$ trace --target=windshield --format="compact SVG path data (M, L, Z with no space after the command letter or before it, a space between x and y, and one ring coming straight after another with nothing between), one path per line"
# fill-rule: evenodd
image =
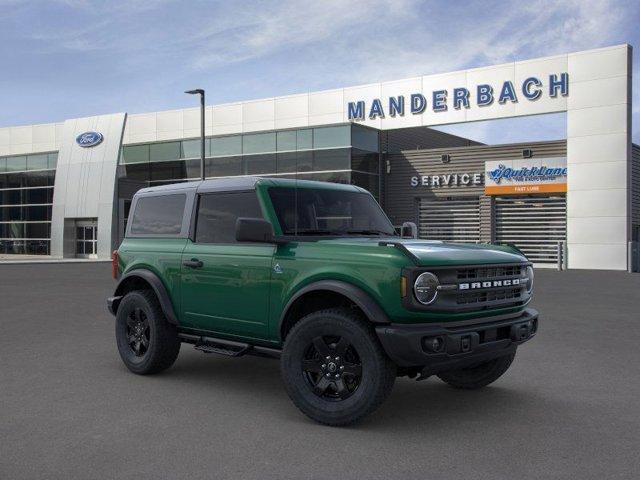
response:
M307 188L273 187L269 189L269 194L284 235L395 235L394 228L378 204L369 194L362 192L316 188Z

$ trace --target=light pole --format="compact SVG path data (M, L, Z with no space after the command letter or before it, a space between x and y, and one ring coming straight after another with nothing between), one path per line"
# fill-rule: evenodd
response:
M201 114L201 163L200 167L201 173L201 179L204 180L205 178L205 89L195 89L191 90L185 91L185 93L190 94L200 94Z

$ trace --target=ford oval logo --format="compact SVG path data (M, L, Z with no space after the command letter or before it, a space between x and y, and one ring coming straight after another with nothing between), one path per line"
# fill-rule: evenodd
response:
M81 134L76 137L76 143L81 147L87 148L95 146L101 143L103 139L103 134L96 132L86 132Z

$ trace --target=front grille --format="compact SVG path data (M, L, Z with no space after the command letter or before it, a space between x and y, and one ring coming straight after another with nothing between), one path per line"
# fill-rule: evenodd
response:
M490 279L501 277L513 277L520 276L525 268L521 265L512 265L508 266L482 267L466 268L457 270L457 280L467 280Z
M513 288L508 288L490 291L478 292L467 292L458 294L456 300L458 305L464 305L477 304L489 302L510 300L517 301L522 297L522 287L511 287Z
M426 271L430 271L437 275L441 286L436 299L432 304L425 306L419 303L414 295L407 296L405 303L411 310L422 310L450 312L477 312L524 306L530 299L531 295L527 291L527 262L518 264L490 265L470 265L450 267L427 267L412 269L408 276L409 282L414 282L419 275ZM513 284L516 279L520 282Z

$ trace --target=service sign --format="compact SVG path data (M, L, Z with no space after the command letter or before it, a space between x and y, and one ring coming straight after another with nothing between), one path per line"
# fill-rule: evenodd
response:
M485 195L493 195L523 194L540 193L558 193L567 191L567 164L566 157L548 157L546 158L538 158L511 160L489 161L485 163Z

